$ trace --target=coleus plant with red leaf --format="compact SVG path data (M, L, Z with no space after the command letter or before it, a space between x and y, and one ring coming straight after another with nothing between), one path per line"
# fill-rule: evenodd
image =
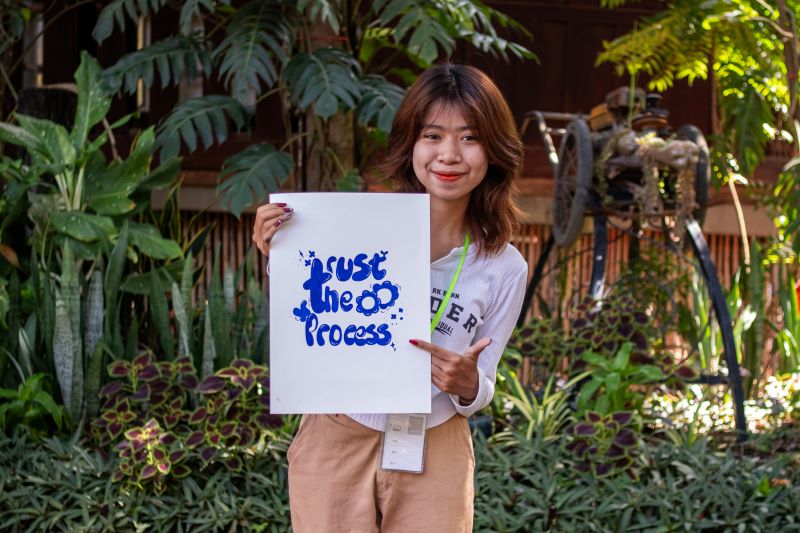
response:
M632 411L621 411L603 415L593 411L588 411L584 419L568 427L567 432L569 439L565 447L572 457L574 470L583 473L590 473L597 477L611 477L624 473L633 479L638 477L636 460L639 449L639 438L634 426L636 420Z
M281 425L282 417L268 413L267 372L265 367L256 365L252 361L240 359L200 383L189 357L182 357L173 361L157 362L151 354L143 354L131 361L116 361L108 366L110 376L120 378L112 381L101 390L103 405L101 415L91 424L91 431L96 443L105 449L113 445L120 461L115 481L126 480L138 486L152 480L158 489L169 476L177 478L187 475L193 466L201 468L211 463L222 464L231 469L241 469L243 455L251 454L253 445L263 438L266 430Z

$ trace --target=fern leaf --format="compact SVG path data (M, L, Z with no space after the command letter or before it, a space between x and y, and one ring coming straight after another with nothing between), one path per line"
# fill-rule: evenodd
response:
M361 95L357 75L361 69L355 58L341 50L328 48L315 50L311 54L301 53L294 56L284 70L284 78L289 88L293 101L303 110L314 104L314 114L326 120L337 113L340 106L349 109L353 108Z
M104 71L104 81L111 92L116 92L123 88L128 94L136 92L140 78L145 88L149 88L153 85L156 71L158 72L162 89L170 85L177 85L185 74L190 80L198 76L197 65L198 60L206 73L212 69L209 53L202 42L194 37L179 35L162 40L148 47L123 56L115 65Z
M287 51L294 39L292 21L280 4L259 0L253 0L239 9L231 22L227 26L227 35L214 52L215 59L221 57L220 74L236 99L242 102L251 89L260 95L262 83L268 88L272 87L278 80L278 70L275 59L282 65L288 61Z
M293 170L294 164L291 156L285 152L279 151L273 146L268 144L260 144L251 146L226 160L219 178L220 184L217 189L222 196L222 203L233 213L238 217L245 208L255 202L265 199L268 193L277 191Z
M181 138L192 153L197 147L198 132L205 148L209 147L215 138L218 143L224 142L228 135L228 128L226 115L232 119L238 129L246 122L246 111L237 101L229 97L220 95L210 95L199 98L188 100L175 108L158 129L155 150L161 150L162 161L177 156L180 150Z

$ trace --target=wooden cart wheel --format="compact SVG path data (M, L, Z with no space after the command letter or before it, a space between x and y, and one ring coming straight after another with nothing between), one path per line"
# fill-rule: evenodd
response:
M691 141L697 145L699 149L699 156L696 168L695 183L695 200L698 207L693 213L693 217L702 226L709 197L710 173L711 175L709 151L707 143L703 134L695 125L687 124L680 127L676 132L678 139Z
M555 178L555 189L553 209L553 234L556 244L562 247L568 246L574 242L580 234L593 173L593 157L591 135L587 122L579 118L571 121L568 125L559 147L557 174Z

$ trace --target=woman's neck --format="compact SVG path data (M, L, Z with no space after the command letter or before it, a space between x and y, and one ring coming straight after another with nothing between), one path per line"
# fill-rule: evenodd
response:
M452 249L463 245L466 231L465 217L467 205L455 206L432 201L430 211L431 240L430 247L431 261L435 261L448 254Z

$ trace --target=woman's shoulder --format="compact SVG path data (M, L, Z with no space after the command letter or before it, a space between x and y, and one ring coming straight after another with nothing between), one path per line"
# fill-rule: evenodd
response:
M518 249L508 242L498 253L490 255L484 255L479 259L479 263L484 261L484 266L501 271L508 276L514 276L523 274L527 275L528 269L528 264Z

